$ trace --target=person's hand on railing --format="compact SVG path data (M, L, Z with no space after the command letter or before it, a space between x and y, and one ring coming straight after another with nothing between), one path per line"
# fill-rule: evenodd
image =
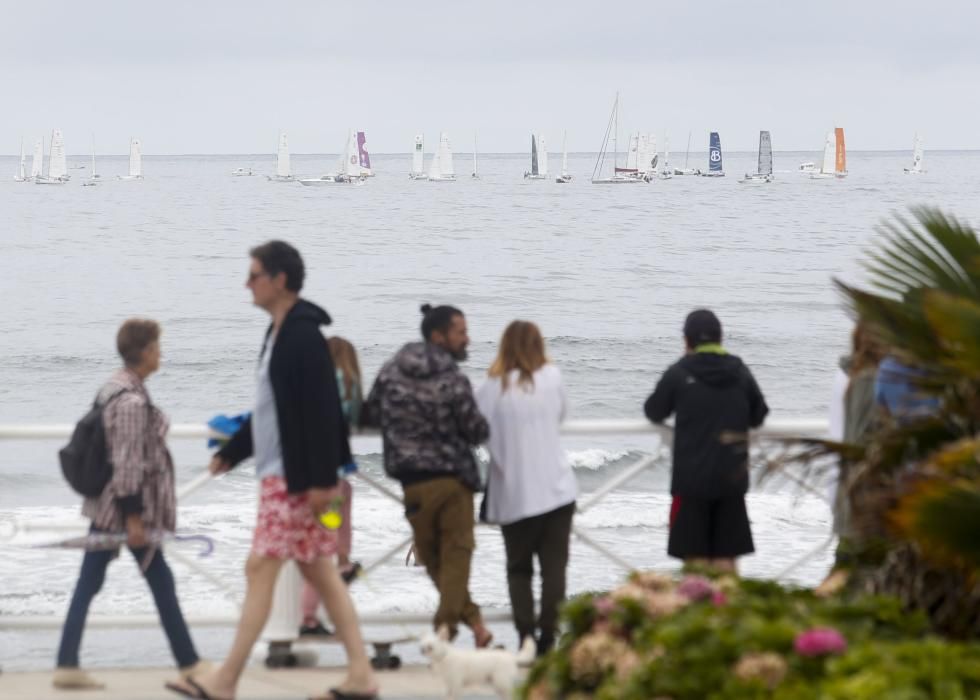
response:
M209 464L209 470L212 475L217 476L226 472L231 468L230 463L222 457L217 454L215 454L212 458Z

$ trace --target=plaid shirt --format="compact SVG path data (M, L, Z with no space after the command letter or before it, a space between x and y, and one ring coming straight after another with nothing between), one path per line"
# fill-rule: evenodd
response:
M140 512L144 525L149 528L173 531L176 526L176 511L173 463L165 442L170 421L153 405L142 381L133 371L121 369L114 374L100 391L97 400L101 403L121 390L127 390L107 407L103 415L108 449L113 467L112 478L98 498L85 498L82 510L83 516L90 518L94 527L104 530L119 532L125 530L125 511Z

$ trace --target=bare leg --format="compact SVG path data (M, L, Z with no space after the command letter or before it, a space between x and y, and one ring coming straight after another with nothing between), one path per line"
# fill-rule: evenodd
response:
M317 622L316 613L320 601L318 592L309 582L305 582L303 587L302 598L302 609L303 619L302 624L305 626L315 626Z
M344 682L338 687L342 690L358 693L373 693L378 689L364 645L356 612L347 587L332 560L325 557L319 557L309 564L297 563L304 578L317 589L320 595L337 635L343 643L348 660L348 675Z
M734 558L718 558L710 560L711 567L720 573L729 574L737 574L736 559Z
M275 584L283 562L282 560L250 554L245 567L247 586L241 616L232 648L222 665L212 673L193 679L213 697L230 698L235 696L238 682L250 656L252 649L267 621L270 613Z

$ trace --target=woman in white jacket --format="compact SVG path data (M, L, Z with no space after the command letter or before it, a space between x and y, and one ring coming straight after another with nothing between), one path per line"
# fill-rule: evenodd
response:
M508 585L514 620L521 646L528 635L536 640L539 655L554 646L558 609L565 596L569 541L577 491L576 480L560 444L559 427L565 416L567 402L560 371L548 361L540 331L534 323L516 320L505 329L497 356L488 373L489 377L477 392L477 402L490 427L488 446L491 458L488 472L485 520L501 524L506 552ZM535 623L532 584L534 555L539 561L542 584L540 618Z

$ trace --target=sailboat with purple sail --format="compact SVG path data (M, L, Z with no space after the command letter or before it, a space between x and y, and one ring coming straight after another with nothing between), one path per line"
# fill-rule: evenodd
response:
M370 157L366 143L365 131L357 131L357 146L359 163L361 172L360 177L373 177L375 174L371 168Z

